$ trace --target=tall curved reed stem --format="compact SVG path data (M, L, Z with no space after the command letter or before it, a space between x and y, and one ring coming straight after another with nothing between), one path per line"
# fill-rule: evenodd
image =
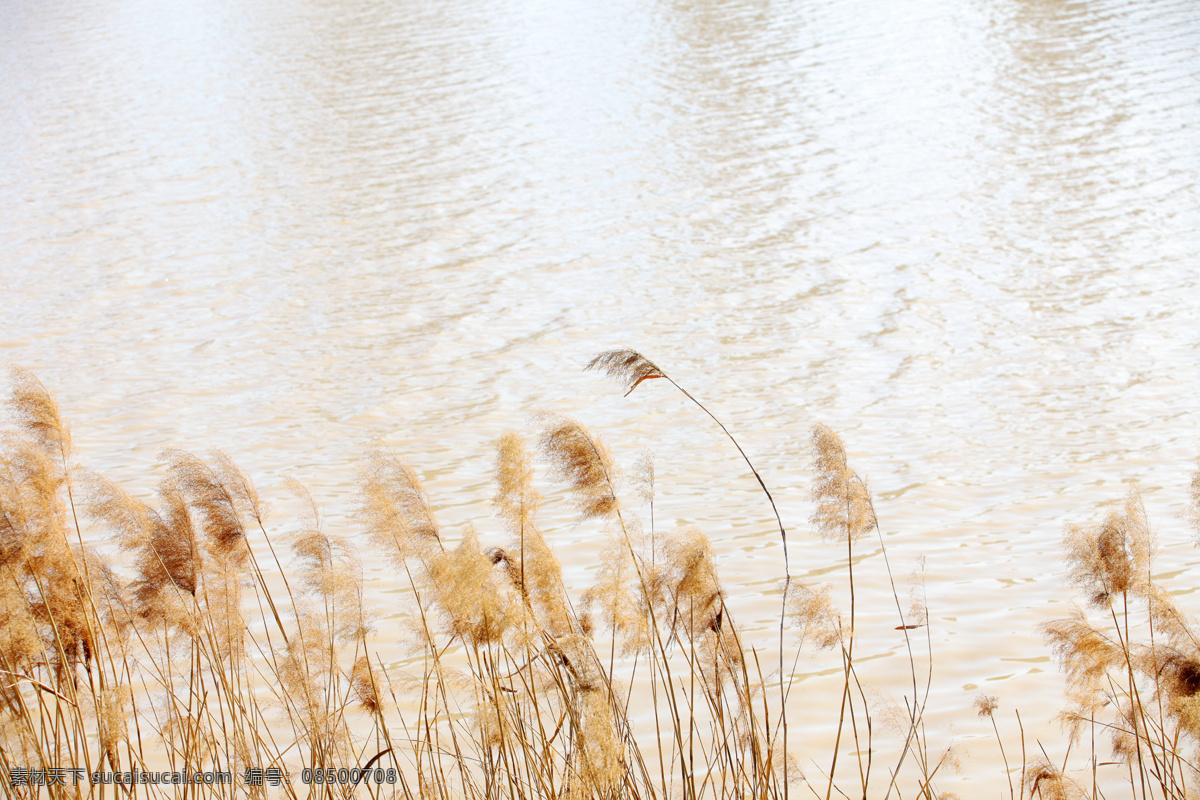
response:
M585 367L585 371L594 370L603 371L607 377L624 383L627 388L626 397L645 380L661 378L667 380L714 421L733 444L746 463L769 501L780 532L785 561L785 575L790 581L790 566L788 558L787 537L785 528L772 495L761 476L737 440L723 423L701 402L659 367L637 351L630 349L617 349L600 353L591 359Z
M661 378L668 381L713 420L732 443L747 465L769 502L780 532L785 564L785 578L782 604L785 610L791 581L786 530L773 497L760 474L740 444L720 419L694 396L659 367L637 351L626 348L601 352L593 357L585 367L585 371L596 370L603 371L607 377L624 383L627 388L624 396L628 396L642 381ZM783 648L785 611L781 611L779 630L780 716L784 753L787 749L786 693L783 675ZM788 797L788 776L785 756L784 765L784 799Z

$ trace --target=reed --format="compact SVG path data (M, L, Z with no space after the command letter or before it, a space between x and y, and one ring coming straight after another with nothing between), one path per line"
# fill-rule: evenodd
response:
M144 500L73 461L70 435L48 390L29 372L15 370L0 451L0 784L6 797L234 797L708 800L791 797L935 798L953 753L933 744L925 726L934 662L927 617L903 608L868 485L851 467L840 436L821 424L812 429L812 531L844 553L836 585L816 585L780 571L779 642L755 642L734 616L712 541L695 526L661 530L654 521L654 464L644 456L633 469L629 506L615 459L602 440L576 420L550 413L539 417L532 448L520 433L507 432L497 441L493 520L453 533L443 530L416 468L379 444L365 454L357 499L364 536L331 533L306 488L291 482L293 518L273 521L249 477L223 453L165 452L155 497ZM1044 630L1068 677L1067 743L1055 761L1041 745L1030 758L1019 714L1009 725L994 697L981 697L976 708L993 726L1009 798L1099 797L1186 798L1195 778L1200 740L1200 657L1195 624L1153 579L1154 540L1141 502L1135 495L1097 524L1069 526L1065 538L1067 577L1085 603ZM910 672L902 696L881 703L860 668L864 632L857 629L863 585L890 590ZM786 731L808 698L795 677L801 653L823 661L840 675L840 695L824 752L797 752ZM603 543L591 586L569 586L555 548L562 532L542 527L539 470L575 510L582 535ZM363 562L387 560L404 597L383 622L364 589ZM667 374L635 351L610 351L591 362L633 387ZM1200 472L1191 489L1194 520L1200 525ZM877 541L881 558L858 552L867 536ZM720 422L764 490L765 482L724 424ZM117 545L106 559L87 543L105 540ZM770 502L785 547L785 525Z

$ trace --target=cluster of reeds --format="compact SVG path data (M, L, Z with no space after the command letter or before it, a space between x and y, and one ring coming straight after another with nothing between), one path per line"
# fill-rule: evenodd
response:
M1011 797L1084 798L1104 796L1104 787L1121 786L1121 795L1136 798L1192 798L1200 756L1200 643L1196 622L1181 612L1171 595L1154 578L1155 539L1139 495L1135 491L1096 524L1067 526L1064 542L1070 580L1086 601L1069 615L1044 625L1046 635L1067 676L1069 705L1059 716L1070 736L1063 755L1055 761L1043 750L1024 767L1018 787L1009 789ZM1193 523L1200 523L1200 470L1190 486ZM1085 763L1072 769L1072 748L1085 755ZM995 705L984 699L979 712L991 717Z
M352 540L326 532L316 504L301 485L292 484L300 518L275 527L248 476L223 454L165 453L157 496L151 504L73 462L69 435L51 396L32 374L16 369L0 451L0 788L11 797L222 797L603 798L943 797L936 784L949 752L932 746L924 728L932 662L924 617L901 607L868 486L850 467L840 437L824 425L813 428L814 529L845 549L844 609L835 608L832 589L781 574L779 641L751 643L729 607L710 540L694 526L662 531L654 526L654 465L644 458L627 482L637 506L622 494L613 457L600 440L572 418L543 414L533 448L517 432L503 435L497 449L493 532L444 532L416 469L381 445L364 458L359 503L370 556L386 558L404 599L383 625L363 595L363 558ZM1138 797L1184 797L1194 761L1200 669L1190 625L1149 578L1150 538L1140 506L1134 501L1096 528L1073 528L1068 538L1074 579L1087 593L1097 614L1055 622L1047 629L1072 678L1074 732L1091 737L1093 773L1106 769L1094 741L1107 730ZM865 579L888 585L907 649L908 687L887 714L873 698L856 662L856 584L872 562L883 569ZM787 731L802 687L794 679L798 653L825 650L841 671L841 695L827 753L797 753ZM550 532L541 529L537 464L607 544L587 590L569 592ZM1076 787L1062 767L1023 754L1009 782L1013 796L1067 797ZM634 387L666 373L634 351L611 351L591 364ZM702 406L729 437L767 496L785 549L788 536L766 484L727 428ZM884 557L864 563L854 548L872 536ZM882 716L901 733L883 743Z

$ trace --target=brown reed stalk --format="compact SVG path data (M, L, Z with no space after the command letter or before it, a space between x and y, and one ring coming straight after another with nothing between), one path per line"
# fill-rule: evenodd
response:
M848 569L850 607L848 628L842 647L844 662L844 681L839 720L825 798L832 796L843 728L848 712L856 742L858 736L856 715L853 709L854 642L855 638L856 606L853 544L873 527L873 518L865 485L848 466L844 447L840 438L827 426L817 425L812 430L814 479L813 497L817 505L811 518L818 532L824 537L845 543ZM864 773L862 779L865 794L867 779Z
M784 587L782 603L786 604L786 598L791 579L786 530L773 497L764 480L737 440L720 419L694 396L667 374L664 370L637 351L627 348L622 348L599 353L588 362L584 370L598 370L604 372L607 376L624 384L627 396L644 381L661 378L667 380L715 422L741 455L768 500L778 525L784 556ZM785 613L781 608L779 634L779 658L781 715L779 721L783 736L783 746L786 751L787 741L786 688L782 679L783 667L783 620ZM785 776L784 787L785 800L788 794L788 782Z
M785 562L785 575L790 577L786 531L772 495L761 476L739 443L728 429L710 410L654 363L635 350L624 348L599 353L588 362L584 369L602 371L608 377L624 384L627 396L644 381L654 379L666 379L714 421L739 452L754 476L768 500L779 527Z

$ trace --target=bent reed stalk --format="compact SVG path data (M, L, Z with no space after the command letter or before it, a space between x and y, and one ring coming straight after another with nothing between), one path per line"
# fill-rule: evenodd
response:
M493 503L499 531L444 531L417 469L380 444L363 458L358 506L367 537L330 533L306 488L290 481L296 519L274 524L249 477L226 454L165 453L156 496L150 502L74 462L69 434L51 394L30 372L15 369L0 448L0 783L5 797L288 798L669 799L825 797L950 798L937 784L953 755L931 741L925 722L934 664L927 618L903 612L869 489L849 466L841 439L825 425L813 427L814 530L843 549L845 614L834 604L834 587L783 576L779 667L764 675L763 650L734 619L711 540L695 526L660 532L653 526L653 465L643 459L635 489L651 513L649 530L622 498L615 459L601 439L570 417L541 415L535 450L515 431L498 440ZM1020 749L1006 744L995 697L977 702L999 744L1010 799L1099 796L1116 781L1128 797L1184 798L1194 783L1200 734L1200 647L1195 624L1152 579L1153 540L1140 501L1134 496L1098 524L1067 529L1069 578L1089 604L1044 629L1070 680L1070 704L1064 713L1082 768L1043 750L1029 758L1019 715ZM887 711L860 672L857 595L864 579L889 586L906 646L910 685ZM839 707L825 752L792 752L785 731L803 701L796 659L824 651L841 674ZM541 526L538 463L563 490L603 548L589 588L569 586L553 544L562 533ZM363 563L386 558L404 599L385 624L364 588ZM665 373L633 351L612 351L591 362L635 386ZM874 531L884 559L861 557L854 545ZM918 628L926 637L924 680L909 635ZM1193 516L1200 521L1200 472L1192 488ZM879 736L886 720L899 728L899 740ZM87 543L112 540L107 557Z

